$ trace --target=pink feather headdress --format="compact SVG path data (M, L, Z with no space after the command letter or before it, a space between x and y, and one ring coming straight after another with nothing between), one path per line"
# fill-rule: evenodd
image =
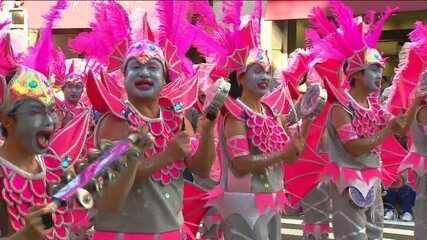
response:
M69 47L76 52L83 54L88 58L93 58L103 64L107 65L110 72L123 68L131 57L135 57L144 62L151 58L157 58L166 66L172 79L179 79L181 74L189 72L183 67L186 60L185 55L191 45L193 33L191 25L188 21L187 17L189 1L158 1L156 7L160 24L157 39L150 28L145 13L137 26L131 26L128 14L124 8L116 1L109 1L107 2L98 2L94 3L95 11L95 22L91 23L92 32L86 33L81 33L76 38L69 42Z
M40 38L36 44L23 59L22 63L13 52L9 34L5 34L0 41L0 54L1 58L0 63L0 72L3 77L0 86L2 94L0 104L10 106L15 102L24 98L32 98L46 105L52 105L54 101L54 95L49 81L50 73L50 66L53 61L54 44L52 37L52 29L55 22L61 17L61 13L67 6L67 0L59 0L44 17L47 22L42 30ZM8 84L5 77L14 74Z
M414 30L409 33L410 42L405 43L399 55L399 65L395 72L396 73L394 77L390 93L386 103L387 109L394 114L398 115L403 111L408 108L410 100L410 95L418 88L424 90L427 84L423 80L423 75L427 70L427 27L421 22L416 22Z
M53 82L56 87L61 87L70 82L75 83L80 82L84 83L85 78L87 71L89 68L89 61L84 60L79 58L69 59L65 59L64 54L61 49L57 48L53 53L53 57L54 61L50 67L51 74L51 78Z
M215 14L211 6L208 5L207 0L203 3L198 3L197 7L193 8L201 17L199 21L196 21L197 31L194 44L200 53L207 57L208 61L215 63L216 66L211 75L215 79L222 77L227 77L234 71L240 73L245 71L247 66L254 63L258 63L268 70L271 66L265 50L260 49L260 28L262 13L262 1L259 0L255 2L255 7L251 15L249 22L241 27L241 9L244 1L223 1L222 5L223 17L221 22L215 21Z
M331 1L331 8L335 21L328 19L325 12L319 8L314 8L310 16L311 27L306 33L307 38L312 50L322 58L335 60L343 64L347 62L346 74L349 76L356 72L364 69L371 64L378 64L383 66L385 62L380 53L375 49L383 28L385 21L394 13L399 9L387 7L384 14L378 21L374 21L374 13L371 11L367 16L366 22L367 26L367 30L365 31L361 18L354 18L353 13L350 8L338 1Z
M193 105L197 97L197 90L200 73L195 72L191 63L185 56L191 45L196 32L194 27L188 19L191 3L190 1L158 1L156 7L159 23L157 34L153 33L147 21L147 15L143 14L139 21L131 21L125 9L116 1L94 2L95 12L95 21L91 23L92 32L86 33L81 33L76 38L69 42L69 47L76 52L84 55L88 59L93 59L107 66L107 73L102 72L98 78L90 72L87 76L86 83L88 97L96 110L103 113L109 111L113 112L116 116L121 117L125 107L121 98L125 96L122 88L118 88L118 80L112 77L122 76L124 74L118 74L118 69L124 71L127 63L131 58L136 58L142 62L155 58L161 61L168 73L171 82L164 86L160 94L160 104L172 104L175 111L182 111Z

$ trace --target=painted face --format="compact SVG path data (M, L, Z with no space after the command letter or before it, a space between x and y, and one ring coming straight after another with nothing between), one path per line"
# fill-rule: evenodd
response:
M270 87L271 83L272 85L272 80L271 76L270 71L266 71L260 64L254 63L248 67L244 75L244 80L242 83L243 89L249 91L253 94L258 97L261 97L268 93L269 93Z
M380 65L376 64L372 64L367 67L364 71L363 80L364 78L364 83L366 88L369 92L373 92L378 90L381 88L381 84L383 72L383 68Z
M128 61L125 72L126 73L125 80L125 88L129 97L146 98L151 99L159 96L161 90L166 81L165 77L165 73L163 65L158 59L152 58L143 64L135 58L133 58Z
M46 107L39 102L31 99L27 99L17 103L17 104L10 114L15 120L15 133L16 139L19 139L28 152L32 152L36 154L44 153L47 149L50 139L54 132L54 116L53 107Z
M73 83L75 82L67 82L63 87L64 98L68 101L72 103L77 104L79 101L82 95L83 91L83 84L79 82Z

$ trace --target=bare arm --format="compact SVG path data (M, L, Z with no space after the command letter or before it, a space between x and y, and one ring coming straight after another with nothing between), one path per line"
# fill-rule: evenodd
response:
M187 164L190 170L197 175L203 178L209 177L210 170L212 165L215 158L215 144L214 137L215 121L211 121L207 119L202 119L199 124L200 124L199 131L199 144L198 148L196 152L192 158L187 160ZM187 132L191 135L193 135L191 126L185 118L186 124L186 129L190 132Z
M284 161L291 162L295 161L299 157L299 152L295 145L290 145L287 149L281 152L277 152L268 154L254 155L248 155L237 157L231 160L231 166L235 173L242 176L249 173L260 173L270 166ZM226 119L225 128L225 134L226 140L234 136L242 135L246 136L246 131L244 123L231 116Z
M102 196L96 200L95 205L96 209L105 211L110 212L116 212L120 210L123 205L132 186L137 172L137 161L128 161L129 163L128 167L123 170L118 177L114 183L110 183L105 186ZM99 139L107 139L113 141L119 140L123 139L127 137L129 133L129 128L126 122L112 115L108 115L103 119L101 120L99 128ZM111 131L112 128L115 131Z
M346 141L348 142L343 143L344 149L349 153L354 156L359 156L370 152L376 147L381 144L384 139L392 134L391 129L387 126L380 131L372 137L363 138L359 138L352 140ZM351 117L349 113L345 111L342 107L334 106L331 111L332 124L336 130L340 129L343 125L351 123Z

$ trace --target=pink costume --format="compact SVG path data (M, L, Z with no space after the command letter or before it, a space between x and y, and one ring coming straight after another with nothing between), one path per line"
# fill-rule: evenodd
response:
M400 155L396 154L390 157L390 152L404 152L394 138L386 139L381 147L361 156L354 157L345 150L343 144L353 139L369 137L373 136L385 126L391 115L381 108L377 93L372 94L368 100L370 107L366 108L359 105L346 90L349 84L346 78L372 64L378 64L383 66L384 62L381 56L375 48L385 21L396 10L388 8L380 20L374 21L373 13L368 14L366 30L358 19L353 19L353 12L341 3L333 1L331 5L336 21L334 22L328 19L322 10L315 8L311 17L312 28L307 33L312 51L319 53L320 62L315 65L315 69L323 79L328 90L329 100L335 105L331 107L339 107L348 112L352 119L351 123L335 129L330 118L327 122L327 129L330 164L324 169L324 175L332 181L331 192L334 235L336 239L382 239L383 211L381 192L381 180L386 185L390 184L391 177L388 171L396 171ZM343 63L347 64L346 77L343 72Z
M209 201L208 205L217 210L222 219L221 229L225 239L281 239L280 228L281 230L280 215L284 208L287 201L283 186L283 172L281 164L267 168L264 172L259 174L249 173L243 176L236 176L230 166L230 162L237 157L254 154L266 154L283 150L288 143L289 139L285 132L280 120L280 116L289 110L289 100L286 96L287 89L283 84L262 100L263 113L256 113L238 99L233 99L229 97L226 101L224 111L218 122L221 171L221 180L219 186L213 190L213 198ZM270 64L264 50L260 49L259 40L259 27L262 1L257 1L250 20L247 24L241 27L240 14L243 1L223 1L223 22L216 22L214 12L210 6L199 9L200 21L196 23L200 30L197 34L194 44L201 53L216 64L211 76L213 80L223 77L228 78L233 71L239 74L246 71L246 67L254 63L258 63L266 69L270 69ZM245 124L247 131L245 135L237 135L226 139L224 135L224 125L226 117L233 117Z
M55 63L52 70L54 75L55 83L55 87L61 88L68 83L79 83L84 84L85 79L88 66L89 62L82 59L69 59L65 60L64 56L61 50L57 49L54 55ZM69 121L84 111L89 110L88 103L84 102L86 96L85 95L84 90L80 101L76 104L69 103L66 99L62 100L56 99L56 108L60 118L61 122L61 128L65 126ZM84 67L80 65L85 65Z
M400 54L400 64L395 76L390 96L387 102L388 109L393 113L398 113L408 108L410 96L416 91L425 90L425 85L427 77L426 71L427 51L427 28L423 23L417 22L415 28L409 35L411 42L405 43ZM414 208L415 218L415 240L424 239L427 233L427 159L427 147L426 143L427 133L427 127L414 120L411 129L411 144L409 152L400 165L399 172L403 174L408 171L409 180L413 188L417 190L417 195ZM419 109L424 109L427 105L424 103Z
M187 22L186 15L189 2L158 1L157 8L160 22L159 35L157 43L145 17L140 21L139 31L132 32L127 13L119 3L112 1L95 4L95 21L92 25L92 32L79 34L70 44L71 48L78 52L83 53L88 57L93 57L102 63L106 64L110 73L119 69L124 69L129 58L136 57L142 64L152 58L159 59L168 71L171 82L163 86L160 96L160 102L161 112L158 118L152 119L142 115L130 102L121 100L123 89L113 88L114 80L106 72L100 73L100 79L95 78L90 72L86 83L89 98L96 110L105 114L100 120L101 124L105 116L111 115L128 122L131 128L138 129L146 125L154 138L154 146L144 153L147 158L165 150L168 144L176 134L180 131L183 124L184 112L196 102L198 91L198 80L200 72L195 72L191 65L186 65L185 54L191 44L192 25ZM192 237L205 211L203 198L207 195L204 191L193 185L185 183L182 173L187 163L182 159L178 159L153 174L146 181L134 184L120 213L112 214L100 211L95 218L95 232L94 240L123 239L136 239L147 240L162 239L166 240L185 239L186 235ZM192 141L193 153L197 150L198 141L194 137ZM95 139L99 140L95 129Z
M6 159L0 158L0 237L7 237L25 227L25 217L29 212L30 207L41 204L48 204L51 200L51 187L59 183L64 172L79 156L85 141L89 115L83 113L67 128L55 133L49 146L47 154L35 156L42 172L34 174L26 172ZM0 101L3 109L13 106L15 102L24 99L34 99L47 106L54 105L54 94L47 77L50 73L49 68L52 58L50 57L53 50L53 43L51 35L52 26L55 20L59 18L61 10L65 9L66 1L58 1L46 17L47 23L42 32L42 37L35 46L23 60L15 57L11 45L9 34L3 35L0 40L1 49L0 53L1 57L1 87L2 91ZM71 205L60 207L53 215L54 226L52 231L45 239L64 240L69 239L70 227L73 222L73 217L70 213ZM4 76L10 76L14 74L12 78L7 84Z

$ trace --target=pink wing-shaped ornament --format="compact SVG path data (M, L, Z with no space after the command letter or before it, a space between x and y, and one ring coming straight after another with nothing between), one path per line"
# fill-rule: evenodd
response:
M49 147L49 153L44 155L44 159L47 169L47 177L49 182L59 182L64 170L73 165L78 159L85 147L91 118L91 114L90 110L86 110L72 120L63 128L56 132L51 141Z
M404 159L408 152L403 147L397 140L394 136L386 138L381 146L381 155L382 165L383 181L384 187L387 188L391 186L396 180L399 175L400 177L399 171L399 167L402 159Z
M284 179L286 192L289 194L289 201L292 207L294 206L320 182L323 171L328 162L328 154L320 153L318 151L325 128L331 104L326 103L321 113L316 118L310 127L308 135L306 138L306 146L301 156L295 164L284 166Z
M120 118L123 118L122 114L125 108L125 106L121 100L109 91L101 79L96 79L92 71L89 71L86 76L86 80L87 94L90 101L94 107L97 111L102 113L111 112L116 116Z

